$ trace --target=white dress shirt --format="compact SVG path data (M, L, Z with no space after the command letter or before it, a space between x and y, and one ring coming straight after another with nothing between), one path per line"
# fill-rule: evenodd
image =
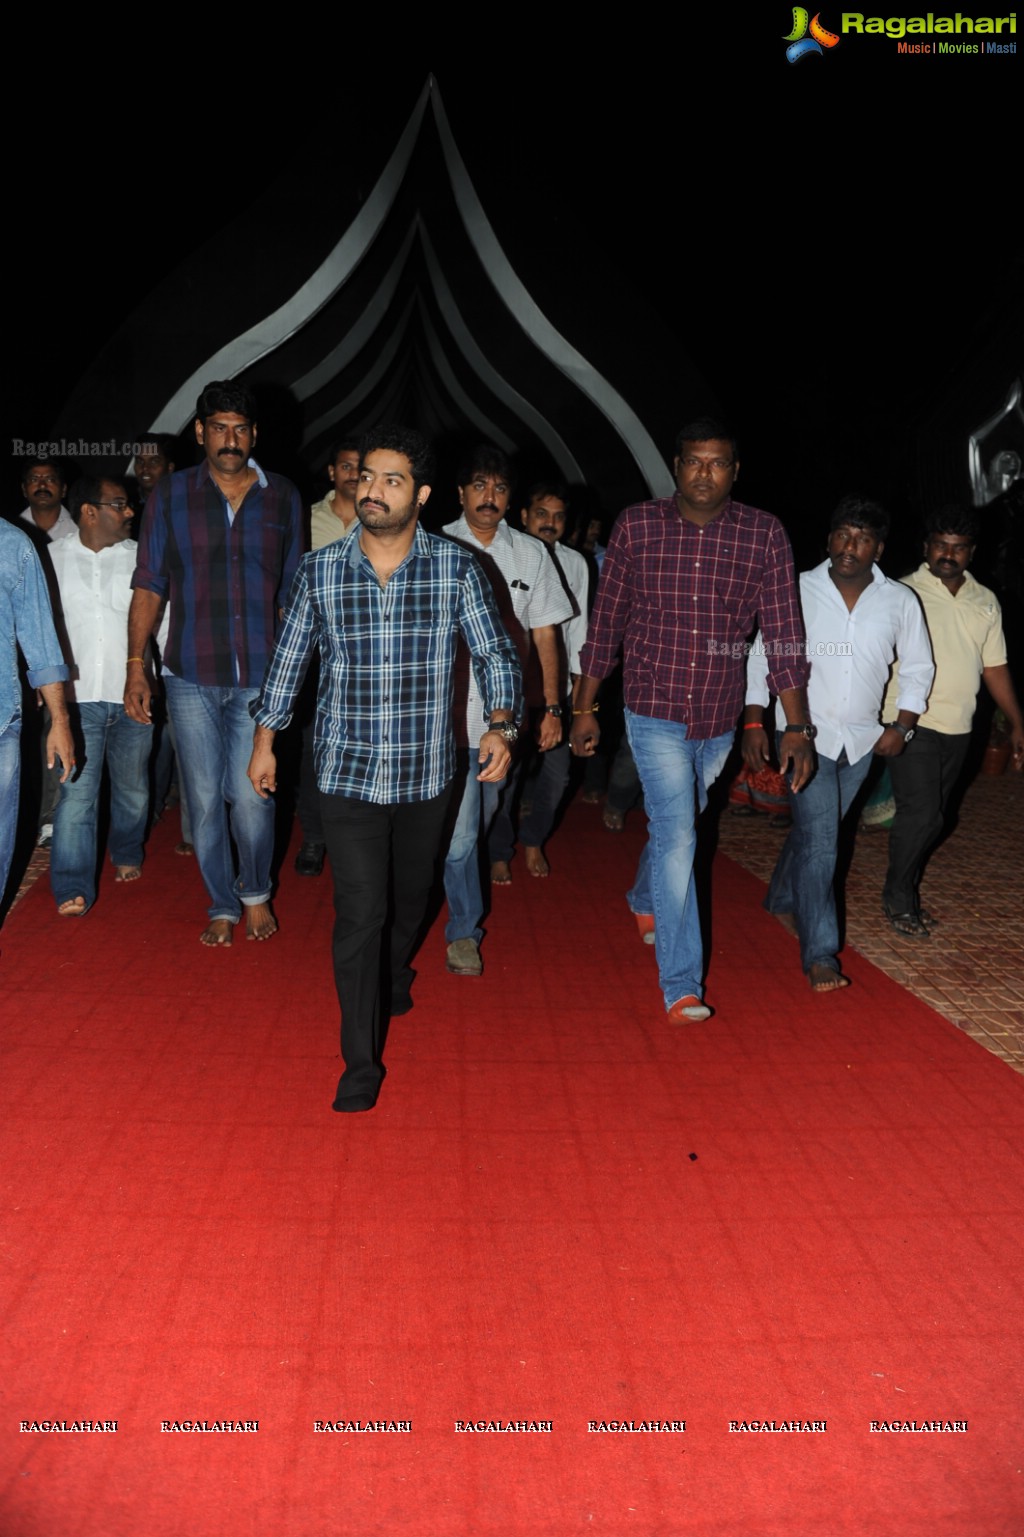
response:
M876 565L872 567L872 578L851 611L829 574L830 560L800 575L800 594L807 639L806 653L810 664L808 698L811 720L817 728L816 748L821 755L837 761L844 748L851 765L870 752L882 734L881 707L893 660L899 657L899 695L896 709L923 714L935 674L931 648L920 602L904 584L886 578ZM746 704L767 705L770 695L767 687L768 659L757 637L748 660Z
M128 613L132 597L131 579L136 563L137 542L127 539L95 552L82 543L77 526L72 537L58 539L52 544L49 553L60 591L64 633L70 648L71 680L66 686L67 697L81 703L94 702L122 703L125 688ZM166 639L166 613L161 628L161 640Z
M520 653L524 668L524 684L528 704L533 703L536 684L531 688L529 665L531 653L530 630L556 624L571 616L572 606L544 543L501 522L496 526L492 542L487 546L477 539L463 516L457 521L444 527L442 532L484 558L485 569L491 559L504 580L508 595L496 591L499 612ZM475 671L471 670L468 684L467 729L469 744L476 745L486 725L483 697L477 685Z
M575 611L571 617L563 622L562 628L569 673L577 676L581 673L580 652L586 640L588 620L589 586L589 569L585 558L577 551L561 543L550 547L574 602Z
M47 532L47 537L51 542L55 542L77 532L77 526L67 508L62 505L56 522ZM31 507L27 506L20 515L21 520L38 529Z

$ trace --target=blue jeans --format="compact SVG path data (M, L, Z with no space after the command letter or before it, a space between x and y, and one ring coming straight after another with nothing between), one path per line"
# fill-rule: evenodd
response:
M477 760L477 752L473 749L465 756L460 754L459 765L467 764L462 772L457 768L454 781L454 795L462 795L445 863L444 882L449 914L445 932L446 943L450 944L459 939L472 938L478 945L484 935L480 925L484 911L480 872L481 842L486 840L505 781L480 783L476 778L482 766Z
M733 743L734 731L711 739L688 739L686 725L638 715L625 711L627 735L641 781L648 818L648 840L640 860L634 887L626 896L632 912L654 915L656 955L666 1010L684 996L703 997L703 947L696 894L692 874L696 845L696 819L707 803L707 789L720 774Z
M209 918L239 922L242 908L268 902L271 893L270 870L275 834L274 799L262 800L253 789L246 772L252 751L254 726L248 707L260 690L196 685L178 677L165 676L164 684L182 770L196 858L210 898ZM231 845L232 838L238 851L238 875L234 870Z
M76 738L77 768L62 786L54 815L50 873L51 887L57 905L81 896L88 908L96 901L98 817L105 762L110 780L110 814L109 855L115 866L136 867L142 864L144 836L149 806L148 762L153 740L152 728L131 720L119 702L84 702L71 707L72 726Z
M0 903L4 895L16 838L20 782L21 720L19 716L14 718L0 735Z
M518 781L524 778L527 768L531 770L523 785L521 799L529 803L529 810L519 814L518 837L524 847L541 847L549 836L568 783L571 761L568 741L544 753L537 752L533 759L522 759L508 776L488 837L488 856L491 863L512 860L516 844L516 832L512 818L513 802Z
M802 969L806 974L817 964L838 972L839 934L835 900L834 881L840 823L847 813L872 764L870 751L851 766L843 749L837 761L818 754L815 776L796 794L789 792L792 826L778 859L764 904L769 912L794 914L800 939Z

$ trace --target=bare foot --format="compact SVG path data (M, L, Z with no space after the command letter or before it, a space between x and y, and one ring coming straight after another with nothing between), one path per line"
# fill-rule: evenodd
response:
M819 964L811 967L808 973L808 978L812 992L823 993L840 990L850 985L849 979L833 968Z
M194 848L192 844L188 842L183 841L175 845L174 851L176 855L183 856L190 856L194 855Z
M508 861L500 860L492 862L490 878L492 884L506 886L512 884L512 875Z
M269 904L264 903L246 907L246 940L264 941L268 939L277 932L278 924L271 911Z
M64 916L82 916L86 911L86 902L83 896L79 896L63 902L59 905L57 910L59 915Z
M791 912L776 912L772 914L786 931L794 938L799 938L799 935L795 915ZM816 968L819 970L828 968Z
M230 947L233 942L233 936L234 926L231 920L223 919L212 920L200 935L200 942L204 945L210 947Z
M115 866L115 882L130 882L135 881L141 878L141 869L136 866Z
M580 798L581 802L585 804L600 804L603 798L604 792L594 789L589 789L582 792Z
M546 878L550 872L550 867L540 847L524 846L524 859L527 870L533 877Z
M603 814L603 824L607 830L614 832L622 832L624 825L624 813L606 804Z

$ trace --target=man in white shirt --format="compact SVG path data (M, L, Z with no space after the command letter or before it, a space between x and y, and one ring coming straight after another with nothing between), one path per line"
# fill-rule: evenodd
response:
M888 531L887 515L878 504L851 496L841 501L832 517L828 546L829 560L799 578L810 665L808 700L817 746L817 770L797 795L789 790L793 824L774 871L764 906L800 939L802 967L814 992L832 992L850 984L838 966L839 935L833 887L839 828L867 774L873 754L894 759L902 753L925 706L935 671L921 606L904 585L886 578L877 567ZM768 701L768 657L756 644L749 658L743 737L744 760L753 772L769 760L768 740L761 721ZM900 686L895 719L880 723L880 709L891 664L899 656Z
M20 515L22 521L29 526L29 532L36 529L52 543L75 532L74 520L62 501L67 489L59 464L51 460L30 461L25 467L20 485L28 503Z
M149 799L147 766L152 741L150 729L128 718L122 701L127 653L127 619L132 596L131 579L135 567L136 543L127 537L133 511L124 485L111 479L90 474L76 483L72 493L72 515L78 524L75 534L52 545L50 553L60 593L66 651L72 679L67 686L73 726L79 744L77 772L63 784L55 813L50 878L59 914L80 917L91 907L96 898L97 823L104 762L110 778L110 855L117 883L140 878Z
M481 445L465 460L458 474L461 517L442 531L476 555L487 570L503 622L516 643L523 662L527 705L533 703L533 693L542 712L537 741L543 752L558 745L562 737L559 662L556 626L571 615L572 607L543 544L511 528L505 520L512 489L510 466L505 453L491 445ZM480 976L483 967L479 951L484 904L480 876L480 839L486 839L502 785L479 780L479 765L470 752L459 810L445 866L445 886L449 915L446 933L448 971L458 975ZM465 741L478 742L487 717L474 673L469 674ZM515 723L507 722L501 728L510 747L519 738ZM531 679L531 661L542 677Z
M589 569L583 555L561 542L565 533L568 510L567 489L561 482L550 480L532 485L519 515L525 532L547 544L559 578L573 606L573 612L559 627L560 662L568 675L562 675L561 717L567 727L572 687L580 673L579 653L586 639L589 591ZM567 729L560 744L539 754L539 764L534 762L522 798L523 804L519 830L526 870L534 877L546 878L551 871L543 850L568 782L571 761ZM492 826L488 844L492 884L509 885L512 878L510 866L516 840L511 813L516 780L529 765L524 757L509 779Z

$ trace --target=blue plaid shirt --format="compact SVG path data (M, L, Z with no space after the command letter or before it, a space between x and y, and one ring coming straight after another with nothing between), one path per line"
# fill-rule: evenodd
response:
M521 712L521 669L516 649L501 622L489 585L475 559L459 546L418 529L410 553L382 588L357 535L304 556L292 587L282 630L251 714L258 724L277 731L287 725L314 647L319 647L321 666L315 738L316 779L322 791L383 805L422 800L438 795L454 774L455 756L452 717L454 661L459 635L466 640L488 709Z

